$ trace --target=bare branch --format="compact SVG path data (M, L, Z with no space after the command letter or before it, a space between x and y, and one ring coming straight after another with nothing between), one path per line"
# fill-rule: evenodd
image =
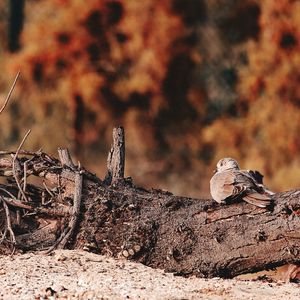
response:
M81 199L82 195L83 177L82 173L80 171L76 173L75 174L75 185L74 190L75 188L74 195L74 201L72 209L72 213L71 218L67 226L55 243L45 252L48 253L52 252L55 248L62 249L64 248L67 243L74 232L80 213Z
M68 225L69 229L67 233L66 233L58 247L59 249L63 249L74 232L80 213L81 200L82 196L83 177L81 173L78 171L75 175L75 185L74 200L72 214L70 221Z
M4 233L3 231L2 236L0 240L0 244L2 244L4 241L7 234L7 226L5 226Z
M43 183L43 185L46 190L51 197L54 198L54 195L50 190L46 184L44 180Z
M17 201L13 199L5 198L3 196L3 201L4 201L8 204L15 207L29 210L31 211L35 209L29 205L27 205L24 203L18 200Z
M17 149L16 154L15 152L15 157L19 154L20 150L22 147L27 138L31 131L30 129L29 129L26 134L23 138L18 148Z
M24 164L23 169L24 167L23 174L24 174L23 177L23 189L24 193L26 191L27 183L27 166L28 162L27 160Z
M33 156L38 155L42 153L41 150L39 150L36 152L25 150L19 150L19 154L24 155ZM2 156L14 154L17 152L15 151L0 151L0 156Z
M9 231L12 243L15 245L16 243L15 235L12 229L11 221L10 216L10 212L8 207L5 201L2 201L6 216L6 218L7 230Z
M31 131L30 128L22 140L13 158L12 164L13 174L16 182L18 186L18 187L24 201L25 200L27 203L27 198L24 191L23 190L20 183L17 172L16 171L16 160L20 150L29 134L30 134Z
M0 115L3 112L9 101L11 96L16 84L18 79L20 75L20 71L19 70L16 76L9 92L1 109L0 110Z

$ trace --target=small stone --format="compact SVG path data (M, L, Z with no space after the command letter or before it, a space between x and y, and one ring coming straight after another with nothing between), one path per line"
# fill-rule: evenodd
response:
M0 275L5 275L6 273L6 272L4 269L0 269Z
M134 245L133 248L135 252L136 253L137 253L141 250L141 246L139 245Z
M130 256L133 256L135 253L136 252L132 249L129 249L128 252Z
M124 250L122 253L123 256L127 258L129 257L129 254L127 250Z
M56 259L58 260L56 261L64 261L68 258L66 256L62 255L58 255Z

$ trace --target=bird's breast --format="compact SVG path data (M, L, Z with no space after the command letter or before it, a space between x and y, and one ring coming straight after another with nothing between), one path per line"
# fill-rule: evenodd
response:
M210 183L210 191L212 198L216 201L220 203L224 200L223 195L223 191L222 193L223 187L222 183L221 185L218 179L218 175L217 173L211 178Z

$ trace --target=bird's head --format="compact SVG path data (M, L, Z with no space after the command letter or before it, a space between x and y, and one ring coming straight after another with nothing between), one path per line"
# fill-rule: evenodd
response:
M238 165L237 161L231 158L224 158L218 161L216 168L216 172L220 172L225 171L231 169L239 169L239 165Z

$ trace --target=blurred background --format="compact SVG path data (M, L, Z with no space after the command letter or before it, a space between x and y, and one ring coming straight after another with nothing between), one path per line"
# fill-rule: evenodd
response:
M15 149L28 129L33 130L23 149L36 150L42 147L45 152L56 155L57 147L68 147L75 158L101 178L105 176L107 154L111 143L112 127L123 124L126 134L126 176L132 176L137 185L166 189L178 195L209 197L209 180L216 163L220 158L230 156L238 160L242 168L259 169L265 176L264 181L269 188L278 191L299 187L300 177L300 1L290 0L238 1L228 0L6 0L0 2L0 101L3 102L18 70L21 69L21 76L8 107L0 118L0 149Z

